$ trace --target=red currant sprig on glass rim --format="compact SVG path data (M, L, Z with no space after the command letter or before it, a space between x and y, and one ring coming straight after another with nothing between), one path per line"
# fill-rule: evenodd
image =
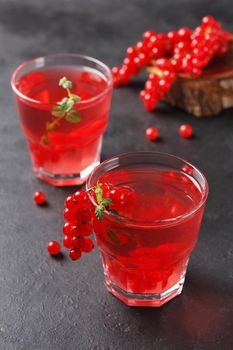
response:
M81 259L82 253L88 253L92 251L94 247L92 240L88 237L92 234L93 228L93 224L92 219L99 221L103 220L105 211L114 212L116 214L123 208L128 205L133 197L132 191L130 188L123 186L117 188L111 185L104 183L104 184L97 182L96 185L88 190L95 200L96 204L95 210L93 210L93 205L91 205L87 192L81 190L76 192L70 196L67 197L65 203L64 217L67 222L63 226L62 230L64 235L63 240L63 246L69 250L69 257L73 260Z
M92 227L90 223L92 218L92 213L90 208L88 194L84 191L76 191L73 195L67 197L65 204L64 217L67 222L64 224L63 229L64 236L63 241L63 246L70 250L69 257L73 260L77 260L81 258L83 252L91 252L94 247L92 240L86 237L92 235Z
M186 74L194 78L200 76L203 69L207 66L214 56L224 56L228 50L229 44L230 34L226 31L222 29L220 24L211 16L205 16L199 26L193 30L185 27L178 30L167 33L157 33L153 30L149 30L144 33L141 40L134 46L130 46L126 51L126 56L123 62L122 66L112 68L114 86L127 85L133 76L139 74L143 66L151 73L148 77L143 90L141 91L140 96L144 104L145 109L152 112L156 107L158 102L162 99L171 88L179 73Z

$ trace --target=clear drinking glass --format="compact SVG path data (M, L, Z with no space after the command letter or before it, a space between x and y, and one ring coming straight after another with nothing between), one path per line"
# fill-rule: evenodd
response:
M112 91L112 77L110 69L103 63L93 58L75 54L58 54L34 59L23 63L13 73L11 82L23 131L27 139L34 173L37 177L54 185L58 186L75 185L83 183L92 170L99 164L102 141L102 137L107 127ZM57 84L63 75L73 83L72 93L81 97L81 102L75 102L74 109L79 113L79 120L67 120L66 116L61 118L52 115L53 107L67 95L67 91Z
M101 252L107 289L124 303L131 306L160 306L181 293L183 286L187 267L190 255L196 243L208 193L208 184L203 174L195 167L184 160L172 155L153 152L136 152L118 155L105 161L94 170L87 180L87 189L93 186L98 182L115 186L119 188L129 188L133 194L133 201L120 209L125 213L120 215L116 212L105 211L103 220L94 219L94 230L98 246ZM96 206L95 200L90 191L90 197L93 205Z

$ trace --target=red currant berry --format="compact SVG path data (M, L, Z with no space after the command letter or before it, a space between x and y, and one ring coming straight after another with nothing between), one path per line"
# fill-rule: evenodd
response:
M70 235L74 236L79 234L80 230L80 226L74 225L72 225L70 231Z
M34 198L33 196L35 202L37 205L41 205L45 203L46 201L46 197L44 193L42 192L35 192L34 194Z
M160 79L159 83L159 87L161 92L165 93L170 89L171 83L169 82L165 79Z
M144 108L148 111L150 112L154 111L155 107L156 109L157 102L156 98L151 97L150 99L144 101Z
M60 244L56 241L53 241L49 242L49 243L47 247L48 253L51 255L57 255L60 251Z
M81 249L84 245L85 241L84 237L80 236L75 236L71 238L71 244L72 248L77 248Z
M159 136L158 129L154 127L150 127L152 128L148 128L146 131L146 138L151 141L156 141L154 140L158 139Z
M136 73L135 74L139 73L140 69L143 64L143 63L139 57L135 57L133 62L134 62L135 67L135 71Z
M114 67L112 68L113 82L114 86L116 87L120 85L120 81L119 76L120 67Z
M80 235L86 236L90 236L92 233L92 229L93 231L92 225L88 223L80 225L79 231Z
M137 67L135 65L134 59L130 58L125 58L123 61L124 66L126 67L129 73L130 75L131 73L131 75L136 73L137 71Z
M85 191L81 190L80 191L76 191L73 196L74 196L74 198L77 202L80 205L88 202L88 195Z
M212 25L215 21L215 19L211 16L205 16L204 18L203 16L202 22L203 24L208 25Z
M188 40L190 37L192 33L192 32L189 28L185 27L184 27L180 29L179 28L178 35L180 38L180 39L184 40Z
M150 74L148 78L148 81L151 81L153 85L157 84L159 80L159 79L158 75L154 74Z
M87 207L81 207L78 212L78 214L80 218L82 223L86 223L90 222L91 218L92 218L92 214L90 209Z
M105 198L110 198L111 192L111 187L112 185L104 183L102 185L101 183L102 192L102 196Z
M169 31L171 32L168 32L167 36L169 40L173 43L176 43L179 39L178 33L174 31Z
M66 235L65 235L63 239L63 246L68 249L71 249L72 247L71 241L71 237Z
M64 224L62 229L64 234L65 235L69 235L71 233L71 229L72 225L71 224L67 222L67 223Z
M173 83L174 82L176 78L176 74L172 71L165 70L163 73L163 76L164 80L165 80L170 83Z
M130 74L129 70L127 66L124 66L120 69L119 73L119 77L121 82L121 84L126 85L127 85L130 79Z
M94 245L91 239L87 238L86 238L83 246L82 249L83 252L88 253L92 251L94 247Z
M147 92L145 95L144 100L144 105L145 109L149 111L153 111L155 109L157 102L156 98L153 96L152 95L152 94Z
M171 69L171 64L169 59L165 58L159 58L161 59L157 59L156 62L156 66L162 69L163 70L167 70Z
M128 47L126 53L127 53L127 57L131 59L131 58L134 59L135 58L137 54L137 50L133 47Z
M176 46L174 50L175 55L176 53L180 54L181 53L185 53L189 51L190 51L190 44L188 42L180 41Z
M134 193L131 189L125 186L126 187L122 187L118 189L118 190L120 197L120 204L123 205L127 204L129 202L132 197Z
M120 67L114 67L113 66L112 71L113 76L117 76L119 73Z
M194 67L191 72L191 74L195 77L199 77L200 76L202 72L200 68Z
M146 91L144 90L143 89L140 93L140 95L139 95L141 100L144 101L145 95L146 95Z
M154 46L151 51L153 58L162 58L163 54L163 53L162 49L156 46Z
M67 197L65 203L65 207L72 210L76 208L77 204L77 202L74 196L72 195L71 195Z
M149 39L154 35L156 35L156 32L152 30L149 30L143 33L143 39Z
M191 137L193 132L192 133L192 129L191 125L187 124L184 124L180 126L179 131L179 135L184 138L189 138Z
M78 249L72 249L69 254L70 259L75 260L77 260L81 258L81 251Z
M80 222L80 218L78 217L77 213L67 208L64 211L64 219L69 222L72 223L78 223Z

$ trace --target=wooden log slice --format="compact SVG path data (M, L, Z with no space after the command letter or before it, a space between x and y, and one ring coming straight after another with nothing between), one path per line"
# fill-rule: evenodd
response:
M233 36L232 38L229 50L225 57L219 58L215 58L203 71L202 75L197 78L192 78L185 74L179 74L178 78L170 90L166 95L164 100L174 106L177 106L198 117L215 115L219 113L224 109L233 107ZM153 66L149 66L147 70L153 73Z

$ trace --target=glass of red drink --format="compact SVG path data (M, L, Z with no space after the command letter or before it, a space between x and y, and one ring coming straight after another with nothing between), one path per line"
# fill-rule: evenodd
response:
M93 225L98 246L101 252L107 288L115 296L128 305L133 306L160 306L181 293L183 286L187 267L190 255L196 243L208 193L208 184L203 174L194 166L180 158L167 154L152 152L134 152L119 155L105 161L94 170L86 182L87 189L92 188L97 183L113 186L117 189L123 188L131 193L128 201L121 203L119 212L105 210L102 222L95 218ZM92 191L89 191L92 205L96 206L95 200Z
M11 83L14 93L23 131L27 139L31 156L33 171L37 177L55 186L75 185L83 183L92 170L99 164L102 141L102 137L107 127L112 91L112 77L110 69L104 64L96 59L75 54L61 54L33 59L22 64L13 72ZM66 91L59 84L59 80L64 76L73 83L72 93L80 97L81 101L75 103L74 107L79 115L79 120L70 122L63 118L54 117L52 113L54 106L66 96Z

